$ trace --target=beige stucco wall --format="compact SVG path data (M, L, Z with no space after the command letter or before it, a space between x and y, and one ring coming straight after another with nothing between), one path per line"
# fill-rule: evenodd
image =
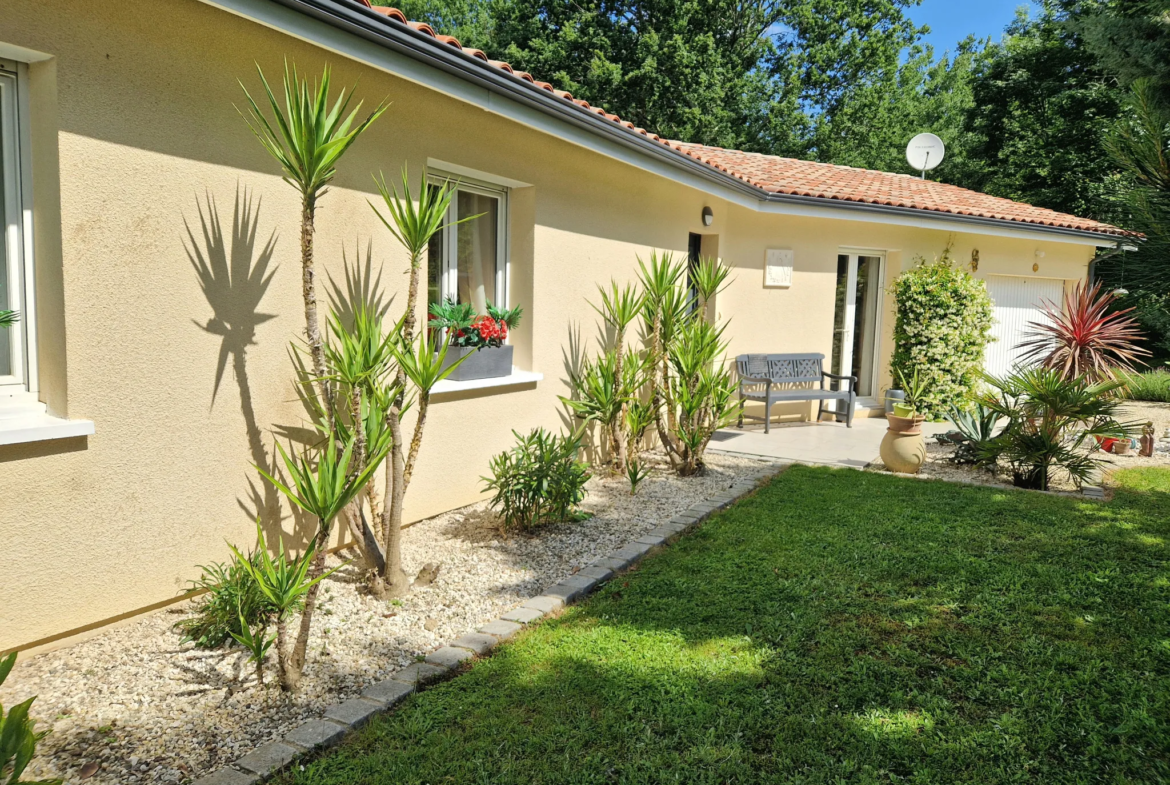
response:
M237 77L255 89L254 62L275 78L285 56L310 72L330 61L337 85L360 82L359 97L371 104L388 97L393 107L349 153L319 211L316 255L326 275L343 282L343 260L369 259L391 295L405 290L405 257L365 203L376 196L370 174L380 169L394 179L405 161L417 177L430 157L530 184L511 195L512 302L526 307L525 325L515 337L519 365L545 374L540 384L436 400L408 503L407 518L415 520L475 500L490 455L511 443L510 430L560 426L566 355L577 333L588 348L595 340L598 319L585 301L599 281L634 278L635 255L656 247L684 252L690 230L715 235L708 244L736 268L736 282L716 306L731 323L732 351L829 351L836 252L843 245L886 251L892 275L915 254L935 254L949 239L946 233L860 223L761 215L602 157L397 78L337 57L193 0L129 0L95 6L78 0L0 0L0 41L52 56L33 68L37 260L42 397L55 412L96 422L91 438L0 447L0 652L100 623L173 599L198 572L195 564L226 558L224 540L251 543L254 513L277 502L250 464L271 461L274 433L294 432L304 424L291 382L288 348L302 325L297 229L298 202L232 106L242 100ZM270 242L271 282L265 291L237 274L207 297L193 269L192 256L216 254L254 270ZM1029 268L1036 244L963 235L953 238L959 259L980 247L983 273ZM765 247L796 249L796 280L789 291L762 288ZM1049 244L1044 273L1073 278L1083 275L1090 249ZM704 229L698 220L703 205L714 206L716 222ZM217 366L226 345L226 369L216 391Z

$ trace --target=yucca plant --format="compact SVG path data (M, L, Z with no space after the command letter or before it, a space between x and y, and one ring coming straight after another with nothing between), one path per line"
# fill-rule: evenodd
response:
M638 488L643 480L649 476L650 472L650 467L642 464L636 459L631 459L626 470L626 476L630 484L630 492L631 496L636 495Z
M275 95L259 65L257 69L264 91L263 99L271 115L271 120L241 81L240 85L247 99L247 112L239 111L263 147L281 166L285 181L297 189L301 196L301 234L302 288L306 322L306 337L323 401L330 401L321 332L318 324L313 246L317 203L335 176L339 160L352 145L389 106L384 101L363 120L358 121L362 101L349 110L352 94L343 89L335 100L330 98L331 72L327 65L320 79L311 82L286 61L283 76L283 105Z
M263 665L269 651L277 639L278 635L266 636L267 628L267 619L257 625L257 631L253 632L252 627L244 617L243 611L239 610L238 615L240 632L232 632L231 637L247 649L250 654L248 662L255 664L256 674L258 686L264 687Z
M370 202L371 207L389 232L408 251L410 268L405 312L396 329L398 356L415 356L416 305L423 259L431 238L446 227L447 213L456 188L449 182L429 187L424 173L420 178L417 197L412 192L407 169L404 165L401 176L402 190L387 184L383 174L374 179L384 204L386 215ZM410 590L410 583L401 566L401 530L404 501L410 474L402 424L402 418L407 405L408 375L400 361L394 375L393 387L396 391L387 408L387 422L391 431L392 442L386 479L385 499L380 528L383 539L384 563L380 574L370 586L375 594L382 597L401 596ZM410 448L416 456L423 432L417 420ZM416 375L421 378L430 375L424 371L430 361L424 358L416 364ZM424 332L422 346L430 352L429 337Z
M35 781L22 780L21 776L34 756L38 742L47 735L48 731L38 732L34 730L34 722L29 715L30 708L35 700L35 696L12 707L6 713L0 705L0 785L60 785L60 779ZM13 652L0 660L0 686L2 686L15 665L18 653Z
M1095 381L1081 375L1067 380L1060 370L1034 366L1017 371L1006 377L984 377L993 390L979 400L996 417L1008 421L999 435L975 448L980 458L989 463L1003 459L1011 466L1014 483L1019 487L1047 490L1056 471L1064 471L1078 488L1100 468L1101 460L1095 456L1097 439L1106 437L1123 438L1133 435L1141 426L1121 423L1116 418L1121 402L1115 393L1123 384L1116 380Z
M626 405L633 399L636 387L630 387L630 371L623 371L624 379L618 375L618 357L616 351L610 349L594 359L586 359L578 372L570 374L570 386L572 393L571 397L559 396L562 402L575 418L585 423L596 422L604 435L603 439L610 447L610 465L613 466L613 432L621 429Z
M625 470L627 448L624 426L624 407L631 391L622 389L625 378L623 367L626 362L626 332L628 327L641 313L645 297L632 286L619 287L617 282L611 280L609 289L598 286L601 302L592 306L602 317L604 321L613 331L613 349L614 365L612 398L621 401L618 412L607 422L612 470L616 473Z
M686 321L667 350L672 372L669 383L677 409L677 423L672 430L678 463L677 469L683 476L695 474L702 470L705 451L715 431L729 423L737 408L733 397L737 387L731 372L719 362L727 346L722 336L724 327L717 328L698 316Z
M250 573L257 587L266 599L277 626L276 642L279 673L282 687L287 690L296 689L304 662L303 652L298 665L296 659L296 646L289 647L287 621L297 610L302 610L302 629L305 615L312 615L310 602L319 583L337 570L326 571L319 570L313 575L317 555L323 552L316 539L310 541L308 548L297 558L289 558L281 539L276 557L270 555L261 525L257 520L257 558L247 557L234 546L229 544L236 564ZM256 659L258 679L263 685L262 662L271 642L265 644L263 638L267 618L259 620L260 632L258 636L253 635L247 623L241 616L241 633L231 636L248 648Z
M306 657L319 580L324 571L325 553L332 524L337 515L354 499L385 457L390 448L388 436L380 445L368 445L368 464L359 471L350 471L355 444L352 440L339 449L331 434L327 443L320 451L305 450L291 455L277 442L277 448L291 482L286 484L260 467L255 467L262 475L297 506L318 519L318 529L313 541L313 557L308 569L308 579L312 582L304 593L304 605L298 634L282 668L282 686L287 690L295 690L299 684Z
M1038 363L1044 367L1057 370L1065 381L1084 376L1091 381L1116 379L1118 371L1133 372L1135 363L1151 353L1136 344L1143 339L1138 322L1128 315L1133 309L1109 311L1117 297L1111 292L1102 292L1100 283L1090 286L1081 281L1072 292L1066 292L1062 306L1047 300L1039 307L1049 322L1031 322L1028 337L1017 347L1024 350L1020 359L1023 364Z
M712 257L701 257L690 269L690 279L696 293L698 310L705 314L709 303L716 295L726 289L729 284L731 269L720 260Z
M677 452L670 432L675 426L675 408L668 382L670 371L667 347L671 346L679 326L688 318L689 302L688 295L680 285L685 269L684 265L675 261L671 254L654 251L647 262L638 257L640 283L644 294L643 321L643 332L649 370L649 388L648 395L660 441L674 465Z

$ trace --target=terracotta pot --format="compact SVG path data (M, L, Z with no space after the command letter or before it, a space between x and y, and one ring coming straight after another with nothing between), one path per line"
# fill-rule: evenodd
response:
M892 415L887 415L889 426L880 446L880 457L888 470L899 473L918 474L926 457L926 447L921 428L924 419L920 414L910 419Z
M1115 442L1113 449L1114 454L1121 455L1125 455L1129 454L1132 445L1128 439L1120 439Z

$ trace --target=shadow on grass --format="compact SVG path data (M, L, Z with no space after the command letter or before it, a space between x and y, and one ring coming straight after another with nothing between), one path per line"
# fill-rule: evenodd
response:
M555 622L540 626L457 680L435 687L284 783L489 782L493 783L958 782L1161 782L1170 776L1170 564L1163 539L1170 533L1165 476L1121 493L1109 504L798 466Z

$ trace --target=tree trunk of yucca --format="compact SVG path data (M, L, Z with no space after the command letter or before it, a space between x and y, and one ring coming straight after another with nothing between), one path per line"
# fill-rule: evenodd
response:
M375 580L371 587L375 594L382 597L398 597L410 592L410 582L402 568L401 551L401 532L405 492L409 481L409 473L413 466L408 462L404 448L401 414L405 398L406 377L400 363L395 377L399 392L389 411L387 418L392 437L392 445L387 476L382 525L385 545L384 549L385 565L380 580ZM415 309L418 293L421 256L412 257L405 316L403 322L402 346L408 351L412 350L415 321ZM417 443L421 442L421 424L425 422L425 408L420 406L420 421L416 427L410 448L411 464L418 451Z
M294 691L299 687L307 657L307 649L316 599L322 582L315 582L306 593L297 635L283 675L282 686L286 691ZM308 572L308 580L314 580L324 572L329 531L325 526L320 523L316 539L316 550Z
M622 473L626 467L626 453L623 427L624 423L625 405L621 404L615 420L610 424L610 434L613 468L614 473ZM614 395L616 400L624 392L623 367L624 355L624 330L619 327L616 334Z
M333 431L333 419L329 396L330 386L326 379L326 367L317 309L313 247L315 212L315 196L305 195L302 202L301 245L302 271L302 290L305 309L306 327L305 332L310 351L319 397L327 418L330 431Z

